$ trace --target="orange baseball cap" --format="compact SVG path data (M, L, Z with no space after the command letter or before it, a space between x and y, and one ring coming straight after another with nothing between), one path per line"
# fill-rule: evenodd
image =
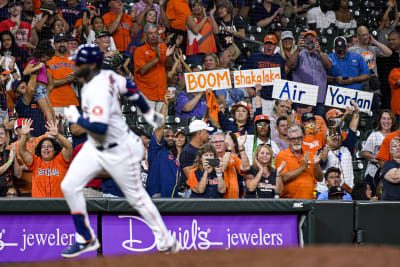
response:
M278 43L278 39L277 39L276 35L272 34L267 34L264 39L264 43L270 42L276 45Z
M259 115L257 115L254 119L254 126L257 123L261 121L266 121L264 122L270 123L269 117L265 115L261 114Z
M310 34L314 36L314 37L318 37L317 33L315 31L311 30L308 30L303 32L304 37Z
M344 115L345 114L341 111L337 109L330 109L326 114L326 118L327 120L332 119L338 118Z
M250 114L250 106L247 102L243 101L241 101L236 104L232 106L232 110L236 110L238 107L242 107L246 108L249 112Z

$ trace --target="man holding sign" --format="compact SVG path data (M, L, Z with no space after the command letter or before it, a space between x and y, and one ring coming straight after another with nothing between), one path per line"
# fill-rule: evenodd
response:
M264 39L264 43L263 52L253 54L249 56L243 68L244 69L271 68L279 67L281 74L281 79L286 78L285 69L285 62L281 56L277 53L274 53L278 41L277 37L273 34L267 34ZM263 113L271 117L275 101L273 100L272 95L273 86L272 85L268 86L264 86L261 91ZM248 88L249 96L255 97L254 89Z

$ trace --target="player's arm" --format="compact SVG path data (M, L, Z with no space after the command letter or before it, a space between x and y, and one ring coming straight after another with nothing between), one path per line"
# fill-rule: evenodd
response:
M75 124L75 123L82 127L86 130L94 133L99 135L103 135L107 132L108 126L108 124L103 122L95 121L91 122L87 119L84 118L79 112L76 106L71 105L66 109L65 114L68 119L70 123Z
M33 158L31 153L26 149L26 145L27 141L29 138L31 130L33 130L33 128L31 128L31 126L33 122L31 119L27 119L22 122L21 133L22 134L20 142L18 151L21 157L25 163L27 165L31 165L33 161Z

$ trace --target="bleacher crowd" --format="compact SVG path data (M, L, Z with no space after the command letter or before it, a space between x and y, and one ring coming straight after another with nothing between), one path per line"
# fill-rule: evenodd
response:
M146 152L141 165L142 183L152 198L273 198L371 200L400 200L400 56L400 36L398 0L240 0L126 0L0 0L0 196L63 197L60 184L71 162L86 140L85 130L77 124L68 123L63 111L70 105L80 106L81 85L74 72L74 62L69 59L84 44L98 46L104 53L103 68L112 70L134 82L151 107L163 115L166 123L160 128L154 129L146 123L142 114L125 99L121 98L122 109L129 127L142 139ZM187 92L184 73L225 69L229 71L279 67L281 79L316 86L318 90L316 105L273 98L273 86L257 84L253 87ZM325 105L328 85L369 92L373 95L370 112L363 112L359 102L351 100L344 109ZM123 197L122 191L107 173L100 173L84 189L85 197Z

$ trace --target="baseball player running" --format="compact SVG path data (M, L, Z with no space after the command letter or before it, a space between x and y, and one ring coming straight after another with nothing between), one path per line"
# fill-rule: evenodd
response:
M169 233L157 209L143 187L140 178L140 162L143 156L144 148L140 138L130 131L124 120L120 107L119 96L126 96L130 101L141 109L147 122L156 128L162 124L163 120L162 116L151 109L133 83L110 70L101 70L103 54L98 47L90 45L82 45L72 59L76 62L75 70L76 76L84 82L81 94L82 98L81 104L83 113L82 117L75 106L70 106L65 113L71 123L77 123L88 131L88 139L70 166L61 186L63 192L71 211L76 230L76 243L64 250L61 255L66 258L76 257L85 252L97 250L100 246L95 234L89 223L83 189L90 180L104 170L110 174L122 190L127 200L140 214L144 218L155 234L158 251L174 253L179 252L179 243Z

